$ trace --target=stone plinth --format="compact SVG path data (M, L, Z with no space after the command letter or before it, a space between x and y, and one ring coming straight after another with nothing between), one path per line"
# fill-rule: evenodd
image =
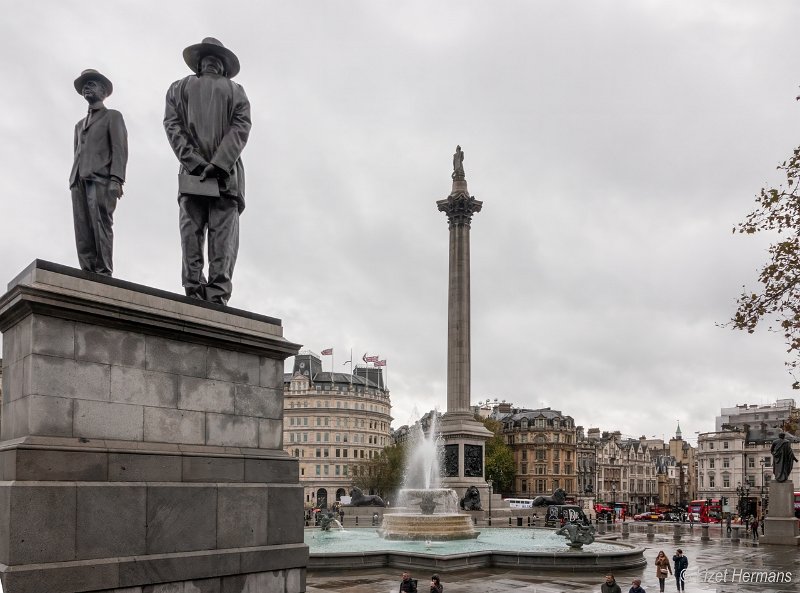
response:
M798 520L794 514L794 487L792 481L778 482L773 481L769 485L769 495L768 514L765 520L764 533L760 541L766 544L791 545L800 545L800 534L798 528Z
M5 590L17 593L72 593L92 591L139 593L163 582L177 590L215 591L270 590L303 592L308 551L303 541L303 508L297 461L282 451L282 392L283 360L299 348L282 337L281 321L37 260L9 284L8 292L0 298L0 329L3 333L3 396L0 429L0 574Z

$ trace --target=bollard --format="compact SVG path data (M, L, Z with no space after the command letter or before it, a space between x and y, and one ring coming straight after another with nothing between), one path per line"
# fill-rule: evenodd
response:
M646 526L646 535L648 539L653 539L654 537L654 525L650 523L649 522Z
M517 527L522 527L523 525L523 517L519 516L521 517L517 517Z
M739 543L740 539L739 534L740 525L733 525L732 528L731 542L734 543Z
M673 527L673 538L676 542L681 540L681 525L676 523Z
M355 519L355 525L358 526L358 517L356 514Z
M629 525L626 521L622 526L622 537L624 538L628 538L630 533L630 530Z
M602 522L598 524L598 533L603 534L607 533L606 532L606 523Z
M707 524L702 524L701 527L701 541L709 541L709 525Z

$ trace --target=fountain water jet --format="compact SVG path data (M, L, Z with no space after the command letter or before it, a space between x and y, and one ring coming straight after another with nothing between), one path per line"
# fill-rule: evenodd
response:
M437 432L437 421L435 411L427 437L420 424L409 451L404 486L399 492L397 498L399 507L395 511L384 514L381 535L386 539L418 540L422 541L437 540L472 539L479 535L475 530L470 515L459 513L459 499L455 490L440 487L440 472L441 440Z

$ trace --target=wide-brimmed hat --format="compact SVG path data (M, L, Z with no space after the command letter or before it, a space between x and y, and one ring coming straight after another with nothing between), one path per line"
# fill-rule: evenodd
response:
M228 49L218 40L212 37L205 37L201 43L189 46L183 52L183 57L186 63L193 72L199 73L199 65L202 58L208 55L213 55L221 59L224 65L225 70L225 74L228 78L232 78L238 74L240 67L239 61L236 55Z
M85 83L89 80L94 80L102 82L106 90L107 96L111 95L113 91L113 86L110 80L98 71L93 69L87 69L82 71L81 75L74 81L74 86L78 94L84 94L82 90Z

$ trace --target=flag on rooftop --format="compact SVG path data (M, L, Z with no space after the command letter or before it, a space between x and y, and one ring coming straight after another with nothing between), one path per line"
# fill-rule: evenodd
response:
M328 348L321 351L321 355L325 356L332 355L333 355L333 348Z
M386 360L376 360L374 363L375 366L378 367L386 366Z
M370 362L374 363L378 361L380 357L379 356L379 355L368 356L366 352L363 357L363 361L366 363L370 363Z

